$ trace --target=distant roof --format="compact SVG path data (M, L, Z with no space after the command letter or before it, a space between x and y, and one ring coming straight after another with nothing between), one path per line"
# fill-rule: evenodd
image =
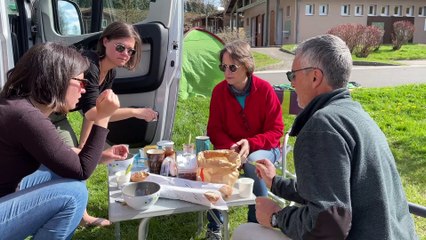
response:
M228 4L225 9L226 9L226 13L231 13L233 8L234 8L234 6L237 2L237 0L230 0Z

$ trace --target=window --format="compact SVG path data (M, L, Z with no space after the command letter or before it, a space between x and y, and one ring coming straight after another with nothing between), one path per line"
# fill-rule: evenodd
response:
M305 15L313 15L314 13L314 5L312 4L306 4L305 7Z
M376 16L377 14L377 5L370 5L369 8L368 15L371 16Z
M419 10L419 16L426 16L426 6L422 6L424 7L420 7Z
M344 16L349 16L350 14L350 5L348 4L346 5L342 5L341 8L341 15Z
M384 16L388 16L389 14L389 5L386 5L382 7L381 11L381 15Z
M328 15L328 5L323 5L325 4L319 6L319 15L323 15L324 17L324 15Z
M402 8L402 7L400 4L399 6L395 6L394 8L394 12L393 15L396 16L401 16Z
M355 8L355 16L362 16L363 14L363 5L356 5Z
M286 9L286 16L289 17L290 17L291 11L289 10L291 10L290 6L287 6Z
M409 6L411 7L407 7L406 10L406 16L413 16L414 8L414 6Z

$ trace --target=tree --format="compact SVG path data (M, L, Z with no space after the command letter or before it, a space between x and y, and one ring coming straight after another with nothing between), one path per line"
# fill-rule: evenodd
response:
M185 12L190 12L199 14L200 16L204 16L206 20L206 30L207 28L208 23L207 21L209 16L213 15L218 12L217 8L221 5L224 0L186 0L185 5ZM228 1L230 0L226 0L224 1Z

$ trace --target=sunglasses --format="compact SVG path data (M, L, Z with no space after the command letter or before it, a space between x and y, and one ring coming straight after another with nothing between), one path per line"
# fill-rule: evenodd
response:
M84 89L86 88L88 80L87 79L83 79L74 77L71 79L79 81L80 87Z
M318 69L315 67L305 67L307 68L303 68L291 71L286 72L286 75L289 82L292 82L296 76L295 73L299 71L313 69Z
M115 46L115 50L120 53L122 53L127 49L127 53L129 56L133 56L136 52L136 50L132 48L127 48L122 44L118 43L116 43Z
M222 72L225 72L228 67L230 71L234 73L235 72L237 71L240 66L234 64L230 65L225 64L221 64L220 63L219 68Z

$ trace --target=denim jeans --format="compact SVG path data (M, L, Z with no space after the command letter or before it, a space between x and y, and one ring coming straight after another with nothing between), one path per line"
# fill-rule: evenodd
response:
M28 236L32 235L34 240L41 239L70 239L81 220L87 204L88 195L85 183L77 180L61 178L51 172L45 168L41 168L25 178L21 184L21 190L0 198L0 239L24 239Z
M248 177L254 179L253 192L256 196L267 196L268 190L263 180L260 180L256 174L255 166L251 164L244 164L243 168L244 170L244 177ZM274 163L277 161L280 156L279 148L275 148L270 150L259 150L251 153L247 158L247 162L254 162L261 159L267 159ZM248 222L252 222L257 223L255 205L249 205L248 216ZM209 222L207 226L209 230L215 231L219 230L219 225L214 221L212 216L208 212L207 217ZM218 218L223 224L223 218L218 210L212 210Z

